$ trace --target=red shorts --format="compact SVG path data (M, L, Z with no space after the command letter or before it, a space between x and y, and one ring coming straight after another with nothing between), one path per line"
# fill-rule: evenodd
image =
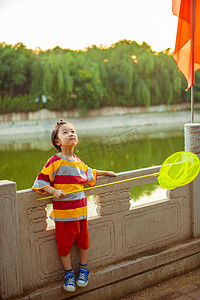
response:
M89 235L87 219L82 219L84 220L72 221L61 222L59 221L55 221L55 230L58 248L59 257L60 256L67 256L70 252L71 248L75 241L76 241L77 248L86 249L88 249L90 245L89 239Z

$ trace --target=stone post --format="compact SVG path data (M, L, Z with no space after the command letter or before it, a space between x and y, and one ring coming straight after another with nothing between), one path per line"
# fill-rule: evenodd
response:
M22 284L21 268L20 249L19 233L18 212L18 208L16 194L16 183L11 181L3 180L5 181L0 181L0 210L1 214L0 223L0 299L8 299L6 298L17 296L23 293Z
M192 231L193 237L197 237L200 236L200 175L198 175L196 179L190 184L191 188L191 202L192 222ZM185 140L185 151L187 151L191 152L195 154L200 158L200 124L196 124L192 123L193 124L185 124L184 126Z

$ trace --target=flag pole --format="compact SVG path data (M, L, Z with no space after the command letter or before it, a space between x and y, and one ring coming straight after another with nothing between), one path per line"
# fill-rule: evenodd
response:
M191 72L192 78L191 95L191 123L194 123L194 75L195 77L194 72L194 40L195 22L195 0L191 0Z
M191 88L191 123L194 123L194 92L193 94L194 90L193 92L193 85Z

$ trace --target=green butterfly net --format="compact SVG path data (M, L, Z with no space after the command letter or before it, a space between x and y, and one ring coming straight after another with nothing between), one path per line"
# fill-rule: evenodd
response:
M193 181L199 173L200 169L200 161L198 157L194 154L190 152L182 151L181 152L177 152L168 157L164 162L161 167L158 178L157 178L159 183L162 188L166 189L171 190L177 187L183 186Z

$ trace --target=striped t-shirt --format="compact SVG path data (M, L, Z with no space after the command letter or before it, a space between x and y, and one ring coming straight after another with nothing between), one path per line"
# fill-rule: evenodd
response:
M58 153L48 160L46 164L36 179L32 188L32 190L36 191L42 194L47 193L42 189L48 186L51 186L59 190L63 190L67 193L68 192L80 190L84 188L84 184L87 183L92 186L94 186L96 182L97 173L95 169L90 168L81 161L78 157L74 155L75 162L61 157ZM53 198L53 210L50 215L50 218L56 221L72 221L79 220L87 218L87 199L84 192L83 191L70 194L61 199Z

